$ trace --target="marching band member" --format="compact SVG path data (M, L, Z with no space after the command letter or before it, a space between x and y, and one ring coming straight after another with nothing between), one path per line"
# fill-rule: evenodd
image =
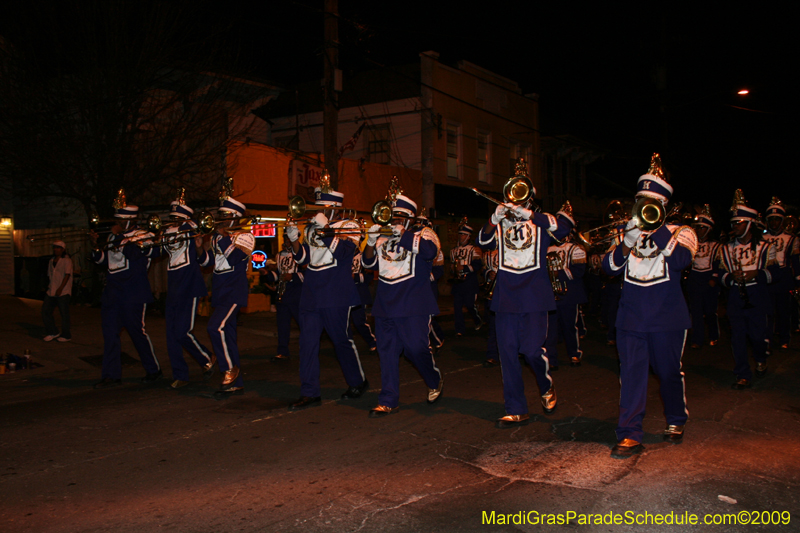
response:
M352 269L352 274L359 296L361 304L354 307L351 312L351 321L353 325L369 347L370 351L375 351L377 342L373 333L367 321L366 310L369 305L372 305L372 297L369 288L369 286L373 278L372 272L365 274L362 268L362 254L357 248L353 258Z
M663 435L665 442L681 443L688 414L685 397L684 375L681 369L681 361L687 330L691 324L688 311L681 287L682 271L690 265L697 248L696 236L689 226L663 225L655 231L643 231L637 227L635 217L626 225L623 242L617 245L604 257L604 269L610 275L624 274L624 284L617 317L617 341L620 363L620 410L616 434L618 442L610 454L615 458L626 458L639 453L644 449L641 443L643 437L642 420L644 416L647 396L648 368L652 367L659 379L667 427ZM665 179L658 154L654 154L648 172L638 179L636 199L651 198L666 206L674 189Z
M715 222L710 213L710 206L706 204L702 213L697 215L693 228L698 239L698 247L687 280L687 290L692 323L691 348L700 348L704 341L704 328L708 326L709 342L710 347L716 345L719 339L719 324L717 312L720 287L718 283L719 271L718 250L721 243L707 239Z
M586 266L586 252L583 247L572 242L568 235L562 242L551 245L548 249L548 255L555 254L559 259L559 264L563 267L557 270L558 282L564 285L566 290L563 295L556 299L556 311L550 315L546 344L546 353L552 370L559 368L557 345L559 334L563 337L572 366L581 366L582 352L580 348L580 332L578 327L580 316L579 305L587 301L583 278ZM570 223L575 226L571 205L567 202L560 214L569 219Z
M486 283L489 288L487 292L484 308L488 330L486 357L482 365L485 369L501 365L499 355L496 331L496 318L495 314L491 309L494 285L498 270L498 249L485 251L483 254L483 266Z
M731 211L731 240L719 249L721 284L732 289L728 293L727 315L730 321L732 350L735 362L734 372L737 381L731 387L737 391L751 387L753 375L747 352L747 339L751 342L756 368L755 374L762 377L767 371L768 334L767 317L770 307L768 286L777 274L774 248L763 237L762 231L756 228L757 211L747 206L742 190L736 190Z
M438 238L431 228L424 227L419 231L409 231L409 224L416 214L416 203L401 194L396 194L393 208L392 235L380 235L381 226L373 224L368 233L368 241L362 257L363 267L379 271L379 279L373 311L379 348L382 385L378 405L369 412L370 418L379 418L395 412L399 409L399 360L402 353L408 358L421 374L428 389L427 402L432 405L442 396L443 378L434 361L428 337L430 317L438 312L438 306L430 289L430 278L432 263L439 251Z
M463 309L466 306L473 318L476 332L482 327L483 323L477 307L478 275L482 265L481 250L470 242L473 230L467 223L465 217L458 229L458 243L450 252L451 268L454 272L452 291L456 334L461 337L465 332Z
M351 308L360 304L358 293L352 278L352 264L358 237L350 236L338 237L333 230L340 228L358 232L360 226L353 221L341 220L329 224L336 214L337 210L329 209L317 214L306 226L304 243L300 244L298 228L291 225L286 227L286 234L291 242L295 259L299 265L307 265L300 301L300 359L301 397L289 406L289 410L298 410L321 404L319 351L321 332L326 331L333 344L348 387L340 398L344 400L359 398L368 390L369 385L362 368L357 349L350 333L349 323ZM316 189L316 205L341 208L344 195L329 188L328 181L324 175ZM325 231L323 236L317 235L317 229Z
M289 343L292 318L300 326L300 301L304 276L303 269L299 268L293 254L291 242L284 231L284 236L282 249L277 257L278 289L278 300L276 304L277 315L278 343L277 354L270 359L274 362L286 361L290 358Z
M102 294L102 326L104 341L104 349L102 365L102 380L93 386L98 389L121 384L121 328L126 329L139 355L146 374L141 381L148 384L157 381L163 375L151 341L145 329L145 316L147 304L154 301L147 274L151 259L160 255L159 248L143 249L138 245L148 243L154 234L138 229L134 222L138 215L138 207L126 204L124 191L120 190L114 204L115 212L114 217L119 221L112 226L108 244L102 248L97 246L98 233L91 231L90 236L94 249L91 256L94 262L107 268L106 285Z
M433 262L430 278L431 282L431 288L438 306L439 292L438 282L444 276L444 255L440 246L437 255ZM430 323L429 336L431 346L435 353L442 348L444 341L444 333L437 319L437 315L432 315ZM425 226L433 231L432 224L425 214L425 207L423 207L422 212L417 218L417 224L414 228L414 232L420 232Z
M221 384L216 394L224 395L243 394L244 390L237 339L237 321L240 310L248 304L249 287L247 271L255 244L255 237L248 231L232 231L233 227L244 214L247 208L244 204L232 198L232 178L229 178L221 195L218 215L222 222L216 226L216 231L211 240L211 247L200 259L201 267L214 263L212 283L211 305L214 309L206 327L222 374Z
M201 367L206 377L210 377L215 370L216 358L192 333L194 326L198 300L208 295L198 260L198 250L202 250L202 256L207 255L203 249L203 237L197 233L197 224L189 218L193 215L193 210L185 204L184 189L180 189L178 198L171 203L170 217L184 222L179 226L170 226L164 232L165 243L163 247L169 257L167 270L168 274L168 288L165 312L165 319L167 348L173 375L172 389L177 389L189 384L189 368L182 353L185 349Z
M546 252L552 238L564 238L571 229L569 219L532 211L531 203L536 191L526 176L525 164L520 160L515 172L515 179L526 180L531 194L522 205L504 204L499 206L478 235L478 244L484 250L499 249L498 270L491 308L496 314L496 330L501 366L506 414L495 423L498 428L508 428L529 423L528 407L525 395L519 354L523 355L535 373L544 411L549 414L554 411L557 403L556 394L544 348L548 325L548 312L556 308L546 262Z
M773 246L776 258L776 275L769 287L769 291L772 301L771 311L769 315L768 339L772 339L773 335L777 332L780 349L788 349L791 335L791 309L793 301L790 292L795 286L792 270L794 266L796 272L800 273L800 264L798 260L800 249L800 241L794 236L784 230L785 209L778 197L773 197L766 211L767 232L764 236L764 240Z

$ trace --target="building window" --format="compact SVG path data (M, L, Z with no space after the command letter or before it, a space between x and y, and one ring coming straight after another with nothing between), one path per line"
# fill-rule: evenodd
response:
M572 166L573 178L573 190L575 194L583 194L581 177L582 171L583 166L574 162Z
M479 182L490 183L491 167L490 161L491 151L491 135L487 132L478 131L477 140L478 180Z
M278 148L282 148L294 150L299 150L299 137L296 133L288 136L276 137L274 141L274 146Z
M390 161L390 124L384 123L370 126L368 130L366 151L367 153L367 161L375 163L388 164Z
M530 176L531 162L531 146L526 143L522 143L511 139L509 142L510 166L510 175L514 175L517 162L520 157L524 159L527 175Z
M448 121L447 128L447 174L448 178L457 179L461 179L460 173L461 159L461 126L457 124Z
M561 163L561 176L562 194L570 194L569 185L569 163L567 159L563 159Z
M550 195L556 195L555 185L554 164L554 159L552 155L547 155L545 159L545 177L547 185L547 193Z

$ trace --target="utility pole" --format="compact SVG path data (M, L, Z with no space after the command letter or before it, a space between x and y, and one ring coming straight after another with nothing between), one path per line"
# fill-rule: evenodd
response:
M324 0L324 51L323 55L324 65L323 95L324 99L323 122L323 141L325 165L330 175L331 188L339 191L338 174L339 149L338 142L338 93L341 89L341 72L338 68L338 0Z

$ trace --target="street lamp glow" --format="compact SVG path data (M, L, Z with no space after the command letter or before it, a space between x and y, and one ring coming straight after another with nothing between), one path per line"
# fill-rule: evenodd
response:
M749 94L749 90L745 89L742 89L737 92L738 95L745 95Z

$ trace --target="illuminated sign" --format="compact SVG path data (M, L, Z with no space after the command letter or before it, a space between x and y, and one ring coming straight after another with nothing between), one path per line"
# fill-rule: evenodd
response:
M270 224L257 224L251 226L251 231L254 237L276 237L276 227L274 223Z
M265 267L267 259L267 255L264 251L256 250L251 253L251 258L253 269L260 269Z

